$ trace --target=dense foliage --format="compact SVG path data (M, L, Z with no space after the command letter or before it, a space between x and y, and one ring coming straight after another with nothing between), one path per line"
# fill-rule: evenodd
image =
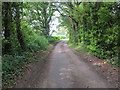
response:
M60 39L64 39L67 37L55 36L50 36L50 28L52 19L52 15L53 17L55 11L59 12L61 16L59 18L60 23L62 23L58 26L64 28L63 31L57 33L61 34L61 32L65 32L67 29L69 32L69 43L73 45L79 46L81 45L85 47L89 50L96 56L100 58L107 59L113 64L115 64L120 65L118 60L119 50L120 50L118 41L118 37L120 33L120 3L118 2L72 2L60 3L38 2L3 2L2 5L2 46L3 76L3 88L5 84L5 86L10 87L11 83L13 83L13 77L18 76L27 63L32 62L35 58L35 52L40 51L44 51L48 49L49 47L49 43L51 43L57 41L57 43Z
M78 46L82 44L96 56L103 59L109 59L107 60L113 64L115 64L120 65L118 57L119 53L119 49L118 37L120 33L120 3L118 2L82 2L84 3L78 2L70 2L66 3L62 3L57 7L59 7L58 11L60 12L62 17L60 18L61 26L68 29L69 31L69 43L73 45L77 45Z
M32 3L14 2L3 2L2 5L2 51L3 73L3 87L9 87L13 84L14 78L12 77L18 76L22 71L22 69L24 69L27 63L28 63L34 60L35 58L35 53L39 51L42 51L40 52L47 50L49 47L49 42L53 42L58 41L58 38L53 39L52 36L49 36L50 28L49 29L50 25L51 19L54 12L54 7L53 3L47 3L49 2L41 3L36 2ZM52 38L49 38L50 37Z

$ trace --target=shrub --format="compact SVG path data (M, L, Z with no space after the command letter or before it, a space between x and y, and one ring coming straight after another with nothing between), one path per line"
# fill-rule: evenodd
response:
M47 39L49 43L57 42L60 41L60 38L55 36L48 36Z
M3 55L2 60L2 67L3 75L2 73L3 83L3 87L6 86L8 87L9 86L13 84L14 82L13 83L15 76L16 76L20 75L22 70L25 69L25 65L33 60L34 60L34 55L32 53L28 52L22 52L21 55L5 55L7 54Z
M33 51L40 50L47 49L49 44L47 39L43 36L41 36L37 34L33 31L32 30L29 30L25 32L27 33L25 38L26 40L26 45L27 49Z

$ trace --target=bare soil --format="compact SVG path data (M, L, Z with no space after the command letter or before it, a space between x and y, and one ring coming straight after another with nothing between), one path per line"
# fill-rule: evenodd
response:
M62 41L56 45L52 52L50 52L48 56L44 56L47 57L42 60L39 60L39 61L32 64L28 65L28 69L26 71L25 75L20 79L18 81L14 88L117 88L118 86L118 68L116 67L114 67L106 63L107 64L102 64L102 62L96 58L94 57L92 57L86 54L82 54L74 51L67 45L67 40L64 40Z
M119 82L120 74L119 67L112 65L111 64L107 62L108 61L104 59L102 60L94 56L89 55L87 52L85 53L86 52L82 53L78 52L73 50L74 53L87 63L89 63L87 64L93 68L93 69L99 73L99 75L100 75L110 83L116 88L120 88L120 80Z

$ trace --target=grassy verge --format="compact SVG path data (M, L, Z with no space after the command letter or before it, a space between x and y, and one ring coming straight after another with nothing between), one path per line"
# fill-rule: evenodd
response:
M2 64L3 68L2 66L3 72L3 76L2 74L3 78L2 76L3 80L3 88L11 87L14 83L15 85L15 82L14 81L17 76L23 74L24 69L25 71L26 65L27 64L31 62L35 59L35 55L33 53L29 52L22 52L21 55L7 55L7 54L2 56L4 57L2 58L3 62L2 61L3 65Z
M17 77L22 76L26 70L28 64L36 62L36 61L44 59L47 54L48 56L48 54L53 47L53 46L50 45L49 48L48 48L45 50L41 50L34 52L22 52L21 54L17 55L4 55L2 59L3 60L2 64L3 63L2 67L3 71L3 78L2 76L3 80L1 81L3 81L2 86L3 84L3 88L9 88L13 86L15 83L16 85L16 81Z
M27 41L28 41L26 45L27 50L26 51L22 51L18 50L19 51L14 51L14 53L10 54L4 54L2 57L2 72L3 70L2 77L2 82L3 82L2 84L3 88L9 88L13 87L14 84L15 86L18 77L23 75L26 70L28 64L36 62L45 58L49 53L52 49L55 44L53 44L60 41L60 38L56 37L50 36L47 38L40 36L36 38L37 39L32 38L33 40L28 39Z
M119 61L117 56L114 56L110 57L106 55L98 53L97 49L95 49L95 48L91 46L92 47L86 46L83 44L75 45L68 43L75 51L85 54L85 53L91 56L95 56L102 60L102 59L106 59L106 62L111 63L109 64L114 65L120 67L120 62L117 61Z
M41 36L39 40L39 38L36 40L32 42L26 43L28 44L27 47L28 49L25 51L18 51L11 54L4 54L2 57L2 72L3 70L2 77L2 84L3 88L9 88L13 86L15 83L16 85L16 81L17 77L22 76L26 70L28 64L36 62L36 61L44 59L47 54L48 56L48 53L52 50L53 46L52 45L48 43L48 40L42 37ZM55 40L50 43L52 43L58 40Z
M49 43L59 42L60 40L60 38L53 36L48 36L47 39Z
M62 40L62 39L66 39L66 37L64 36L48 36L47 39L49 43L58 42Z

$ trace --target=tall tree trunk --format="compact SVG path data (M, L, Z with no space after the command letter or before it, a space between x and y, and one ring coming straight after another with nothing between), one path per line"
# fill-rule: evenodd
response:
M16 8L16 26L17 36L19 43L21 47L21 49L25 50L25 45L23 35L22 36L20 21L21 23L20 18L20 4L19 3L15 4L17 5Z
M4 28L4 36L6 41L4 45L4 48L3 53L10 53L11 51L11 43L10 39L11 31L11 26L12 22L11 24L12 18L11 7L12 3L8 2L5 2L3 3L4 7L3 5L4 9L3 7L4 13L2 14L4 14L3 18Z

